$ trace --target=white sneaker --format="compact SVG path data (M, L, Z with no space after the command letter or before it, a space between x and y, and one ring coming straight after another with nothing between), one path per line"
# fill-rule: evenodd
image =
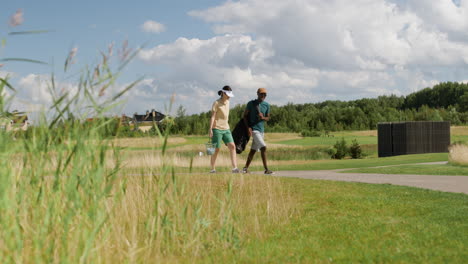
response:
M232 173L240 173L240 170L238 168L234 168L233 170L232 168Z
M216 170L212 170L208 173L216 173Z

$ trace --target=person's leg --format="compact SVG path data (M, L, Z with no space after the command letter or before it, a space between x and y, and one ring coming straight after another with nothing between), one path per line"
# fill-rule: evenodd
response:
M232 172L239 172L237 165L236 152L234 140L232 136L232 134L230 130L223 130L222 133L222 139L228 148L230 152L231 163L232 167Z
M211 157L211 171L214 172L216 171L215 166L216 161L217 157L218 154L220 149L218 148L216 148L215 151Z
M213 132L212 143L216 144L215 145L215 151L212 155L210 160L211 166L211 172L215 172L216 170L215 166L217 157L218 154L220 149L222 137L221 131L217 129L213 129Z
M259 132L254 136L256 136L259 149L260 149L261 153L262 162L265 170L264 173L267 174L272 174L274 173L270 170L269 169L267 163L267 157L266 152L267 148L266 144L264 140L264 133L260 132Z
M246 163L244 167L245 170L249 170L248 169L251 163L256 152L256 150L255 149L251 149L248 155Z
M235 145L232 141L231 143L228 143L227 146L230 152L231 163L232 165L233 171L237 169L237 163L236 152Z
M268 171L267 161L266 154L266 148L267 150L266 145L264 148L263 146L260 150L261 152L261 156L263 164L265 171Z
M254 130L252 136L252 142L251 149L248 156L245 167L244 167L243 171L246 172L247 172L250 165L257 150L263 147L264 145L261 135L263 134L261 132Z
M264 174L269 174L267 175L274 174L274 172L269 169L267 164L267 160L266 153L267 148L266 146L262 148L261 149L261 155L264 168L265 169Z

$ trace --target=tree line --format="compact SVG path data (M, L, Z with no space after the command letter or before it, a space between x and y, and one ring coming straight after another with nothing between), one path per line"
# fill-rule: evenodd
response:
M378 122L413 121L450 121L452 125L468 124L468 84L453 82L445 82L404 96L391 95L374 98L367 98L350 101L326 101L318 103L297 104L289 103L283 106L271 105L271 118L267 125L267 131L272 132L293 132L297 133L311 131L331 131L376 129ZM207 134L210 111L186 116L185 109L181 106L178 110L171 130L172 134L194 135ZM231 109L230 116L230 125L232 129L242 116L246 104L240 104Z

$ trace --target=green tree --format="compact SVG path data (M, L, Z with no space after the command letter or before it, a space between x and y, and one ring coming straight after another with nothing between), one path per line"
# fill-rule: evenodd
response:
M458 103L458 107L460 112L468 112L468 91L467 91L460 97Z
M358 159L362 158L362 151L361 147L356 139L355 138L352 142L352 144L349 149L350 154L353 159Z
M336 153L335 153L333 158L338 159L342 159L348 154L349 150L347 146L346 140L343 137L341 140L337 141L334 145L334 149L336 149Z

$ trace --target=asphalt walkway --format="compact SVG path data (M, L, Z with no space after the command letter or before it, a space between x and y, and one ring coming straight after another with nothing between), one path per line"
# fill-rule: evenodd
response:
M275 171L274 176L287 177L292 177L308 179L329 180L335 181L358 182L376 184L389 184L415 187L428 189L447 192L461 193L468 194L468 176L451 176L429 175L412 175L400 174L396 175L392 174L379 174L357 173L340 173L341 170L317 170L315 171Z

